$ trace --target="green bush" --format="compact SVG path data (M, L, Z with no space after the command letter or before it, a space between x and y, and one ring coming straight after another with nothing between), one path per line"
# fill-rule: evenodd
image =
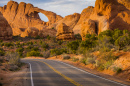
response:
M84 58L82 58L81 57L80 62L86 65L86 60L88 59Z
M122 68L118 67L114 67L113 70L113 71L117 73L117 74L122 72Z
M33 56L38 56L43 57L43 55L38 51L29 51L31 52L27 52L26 56L28 57Z
M60 45L64 42L62 40L57 42L59 43L58 44Z
M48 35L47 38L49 41L51 37Z
M77 41L74 41L67 43L68 50L69 49L73 52L71 53L76 53L76 50L78 50L79 44L79 42Z
M25 49L30 50L35 47L30 45Z
M24 48L19 48L17 49L16 50L16 51L22 59L23 55Z
M98 39L95 34L90 35L92 34L86 34L86 40L81 42L80 47L81 45L81 49L82 48L90 49L96 46L97 44L97 39Z
M27 45L33 45L33 44L32 40L31 42L27 42Z
M115 29L112 37L113 37L114 41L116 41L119 37L123 35L123 31L118 29Z
M42 36L41 38L38 34L35 38L36 39L42 39Z
M54 27L51 28L54 29Z
M119 37L118 38L115 42L115 45L119 47L119 49L123 49L123 47L130 45L130 40L129 36L124 35Z
M39 51L39 48L38 47L35 47L31 48L31 51Z
M82 38L80 34L76 34L74 35L76 39L82 40Z
M112 59L111 61L107 61L107 62L103 64L104 68L107 69L112 65L114 61Z
M85 65L90 64L95 64L96 63L95 60L96 62L95 58L91 57L93 58L87 58L85 63L87 64Z
M24 48L20 48L16 49L16 52L23 52L24 50Z
M42 48L46 49L45 50L49 48L49 45L46 43L42 43L41 47L42 45Z
M5 44L4 42L4 46L9 47L14 46L14 43L10 42L6 42Z
M60 55L64 53L67 53L67 50L65 49L60 49L54 48L56 49L51 49L50 53L51 51L51 55Z

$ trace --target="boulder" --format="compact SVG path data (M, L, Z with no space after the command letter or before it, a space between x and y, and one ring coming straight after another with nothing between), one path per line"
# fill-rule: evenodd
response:
M57 35L56 34L57 38L57 39L62 40L69 40L74 39L74 35L73 30L69 29L69 28L66 24L62 23L58 26Z
M29 36L30 37L34 37L38 36L39 30L37 28L33 27L28 27L21 35L21 37L28 37Z

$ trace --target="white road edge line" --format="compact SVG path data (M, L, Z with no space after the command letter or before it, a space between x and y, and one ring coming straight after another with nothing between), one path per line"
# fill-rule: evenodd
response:
M30 63L29 62L30 68L30 72L31 82L31 86L34 86L32 74L32 68Z
M106 80L106 81L109 81L123 86L128 86L118 82L107 79L88 72L87 72L78 68L60 61L57 61L58 62L62 63L62 64L65 64L65 65L69 66L82 72L83 72L91 75ZM54 61L54 60L53 60ZM55 61L56 61L56 60Z

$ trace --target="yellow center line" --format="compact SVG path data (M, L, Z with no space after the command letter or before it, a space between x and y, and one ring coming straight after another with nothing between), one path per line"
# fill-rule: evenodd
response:
M77 86L82 86L82 85L76 82L68 77L61 73L57 70L45 62L41 61L38 62L41 62L45 64L55 72L64 78L69 81L73 84ZM34 61L38 61L38 60L36 60Z

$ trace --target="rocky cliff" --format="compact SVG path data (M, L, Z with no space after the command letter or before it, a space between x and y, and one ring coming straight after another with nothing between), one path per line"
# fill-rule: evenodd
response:
M7 39L12 39L12 30L10 26L6 20L0 12L0 39L5 40L3 39L9 40Z
M13 30L13 35L19 35L23 34L23 33L27 35L28 28L33 28L38 29L39 33L38 34L42 36L46 35L50 34L48 35L56 36L56 33L59 29L59 25L61 25L63 23L68 26L68 28L74 32L75 34L80 33L82 36L83 38L87 33L94 34L98 34L103 31L108 30L108 29L111 30L118 28L121 30L122 30L126 29L130 31L130 4L129 6L130 0L96 0L95 5L95 7L89 6L89 7L84 9L81 14L77 13L72 14L65 17L64 18L50 11L46 11L42 9L35 7L31 4L27 4L23 2L22 1L19 5L17 2L13 1L9 1L8 4L2 7L0 7L0 11L6 19ZM38 14L39 12L44 14L48 19L50 21L46 22L42 21L39 16ZM54 30L50 29L53 28L54 28Z
M85 33L89 33L93 34L94 33L99 34L101 32L110 29L108 30L113 30L119 28L121 30L122 30L126 29L130 31L130 10L124 5L120 3L115 0L96 0L95 5L95 7L89 7L83 10L81 14L81 16L78 22L74 28L74 30L73 28L75 34L81 32L82 37L84 37ZM89 20L93 21L91 22L89 24L88 22ZM92 22L94 25L92 25L94 27L91 27Z
M10 25L15 31L12 32L14 32L14 36L15 35L21 34L21 31L25 31L28 27L34 27L41 30L41 27L43 30L42 26L48 26L62 19L63 18L55 13L48 11L43 10L39 8L35 7L31 4L27 4L23 2L22 1L19 5L17 2L13 1L9 1L8 4L3 7L0 7L0 13L1 11L3 15L6 19ZM47 17L49 21L47 22L42 21L39 16L38 14L39 12L43 14Z

